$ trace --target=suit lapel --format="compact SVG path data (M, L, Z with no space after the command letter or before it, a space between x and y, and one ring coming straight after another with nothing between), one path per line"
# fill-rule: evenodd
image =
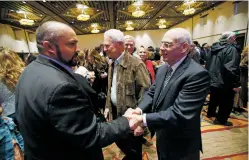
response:
M158 101L156 105L156 108L158 108L164 99L172 85L184 72L185 70L189 65L191 59L187 56L185 60L178 66L176 70L173 74L165 88L162 92L162 94L157 101ZM159 86L162 86L159 88L163 88L163 83Z

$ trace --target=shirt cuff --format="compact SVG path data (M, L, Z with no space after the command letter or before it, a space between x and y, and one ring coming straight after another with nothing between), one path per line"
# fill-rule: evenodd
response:
M143 114L143 123L145 127L147 127L146 116L146 114Z

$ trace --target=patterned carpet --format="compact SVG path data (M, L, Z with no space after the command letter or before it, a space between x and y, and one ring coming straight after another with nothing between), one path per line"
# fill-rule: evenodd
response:
M212 124L212 119L206 118L206 108L205 105L201 116L202 123L201 124L202 137L203 149L203 153L200 154L202 160L248 160L248 112L246 111L240 113L236 112L231 114L229 119L234 125L230 127L220 125L216 125ZM103 149L105 160L121 160L124 156L124 155L115 144L113 144ZM146 138L148 141L153 143L153 145L148 147L148 146L143 145L143 160L157 160L156 148L156 144L155 137L151 140L148 135Z

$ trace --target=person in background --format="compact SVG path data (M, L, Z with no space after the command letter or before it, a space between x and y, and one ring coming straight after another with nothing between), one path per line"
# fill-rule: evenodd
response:
M239 80L239 66L240 60L239 55L236 48L234 44L236 41L236 37L235 33L231 31L227 31L222 34L218 42L216 42L212 45L210 57L206 63L206 67L209 72L211 77L210 100L208 108L207 116L208 118L212 117L216 117L213 123L216 124L228 126L233 126L232 122L228 121L229 116L233 109L235 92L239 90L240 85ZM218 115L216 114L216 110L219 105Z
M205 65L205 64L208 59L209 55L211 51L211 50L210 46L206 43L203 43L201 48L200 59L200 63L201 65Z
M2 100L3 116L7 116L13 118L15 122L16 121L15 114L15 93L16 85L21 74L25 67L25 64L18 55L18 54L8 48L0 47L0 99Z
M12 118L3 116L2 113L3 112L1 104L2 104L2 100L0 99L0 142L0 159L3 160L24 160L24 142L22 137L20 133L17 128L17 127ZM0 93L1 95L1 91Z
M246 46L243 51L241 55L240 70L240 79L241 85L240 98L242 102L242 106L245 108L247 108L248 98L248 46Z
M140 59L140 56L137 54L135 46L135 41L134 37L133 37L130 35L125 35L124 40L125 38L125 50L132 55Z
M193 41L193 43L195 46L195 48L197 52L199 55L200 56L201 47L198 41Z
M189 52L189 56L196 62L200 64L200 57L198 51L197 52L196 47L194 43L193 42L190 46Z
M149 73L150 75L152 85L153 84L155 79L155 73L154 68L152 62L153 61L147 60L147 58L148 52L145 48L144 46L140 46L139 51L138 49L138 54L143 62L144 62Z
M148 60L152 60L153 62L154 58L155 54L154 56L155 49L151 46L150 46L147 48L148 52Z

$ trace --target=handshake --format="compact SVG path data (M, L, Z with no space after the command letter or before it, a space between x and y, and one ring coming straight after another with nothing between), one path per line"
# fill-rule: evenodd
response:
M141 109L138 108L134 109L131 108L127 109L127 110L123 116L127 118L129 122L130 129L134 131L134 136L138 136L143 135L144 132L143 127L144 126L143 123L143 115L140 114L142 113Z
M144 126L143 123L143 115L141 115L142 111L140 108L136 108L136 109L129 108L129 110L128 108L123 116L127 118L129 122L130 129L134 131L134 136L138 136L143 135L144 132L143 127ZM107 118L108 113L109 115L109 110L110 109L106 108L104 114L105 118Z

